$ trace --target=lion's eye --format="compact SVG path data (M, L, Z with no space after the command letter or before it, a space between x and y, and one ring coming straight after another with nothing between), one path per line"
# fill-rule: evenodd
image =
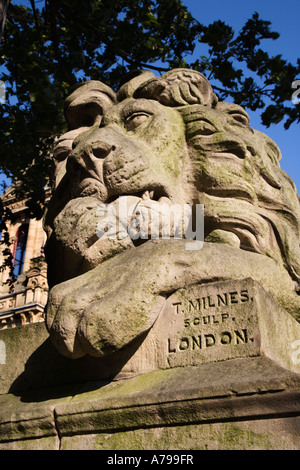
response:
M131 131L135 129L148 119L150 116L149 114L142 112L138 112L131 115L126 119L125 123L125 127L127 131Z
M244 114L240 113L230 113L231 117L236 121L242 124L249 126L249 117Z
M198 130L201 135L211 135L217 132L216 128L213 125L206 121L203 121L199 123Z

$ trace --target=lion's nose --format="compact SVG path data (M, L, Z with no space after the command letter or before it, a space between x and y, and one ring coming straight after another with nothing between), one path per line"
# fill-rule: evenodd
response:
M82 147L77 147L73 153L71 153L67 161L67 169L70 171L80 171L83 169L89 169L94 168L98 160L102 160L109 155L111 151L115 150L115 146L106 142L97 140L99 141L88 142Z
M92 148L91 148L89 153L91 154L95 157L99 159L104 159L111 151L115 150L115 146L108 143L107 142L97 141L98 142L94 142Z

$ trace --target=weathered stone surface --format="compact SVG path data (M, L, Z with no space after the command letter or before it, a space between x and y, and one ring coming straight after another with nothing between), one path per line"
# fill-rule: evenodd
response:
M0 394L8 393L13 384L24 371L27 361L36 351L43 342L47 339L48 335L44 323L36 323L10 329L0 330L0 342L3 352L2 359L0 366ZM26 379L23 388L32 387L34 382L31 379ZM43 369L44 365L40 364L40 367L36 370L37 374L36 381L38 380L39 372ZM38 360L34 363L38 364Z
M49 267L50 299L47 314L47 324L52 340L60 352L68 357L77 358L85 355L106 356L125 347L152 327L159 313L154 307L158 299L188 285L217 280L253 278L282 306L295 318L299 319L300 297L297 293L300 276L300 209L299 200L293 181L279 168L280 152L274 141L250 127L247 112L237 105L219 102L206 78L192 70L176 69L157 79L151 72L140 73L123 85L117 94L99 82L93 81L82 85L66 100L66 116L70 131L61 138L55 151L56 173L53 196L45 221L48 238L46 249ZM145 208L153 205L157 213L163 213L163 206L204 205L204 235L207 242L197 250L187 249L187 240L176 239L178 226L167 239L148 240L144 238L133 239L129 229L131 212L116 212L116 218L126 232L123 238L118 231L113 239L104 214L98 209L104 205L108 211L115 210L118 201L127 197L141 214L134 219L142 222L141 232L147 233L147 224L144 220Z
M109 380L116 376L140 345L140 341L112 357L98 358L87 356L74 360L61 355L54 347L50 339L44 323L36 323L17 328L0 331L0 346L5 345L5 360L0 365L0 394L14 393L18 394L25 391L54 387L50 394L51 398L55 392L55 388L65 384L80 384L88 381L104 379Z
M300 336L300 324L285 312L259 284L251 279L210 283L203 285L194 285L177 291L168 298L162 308L158 305L160 315L142 345L123 370L138 370L138 367L153 369L197 365L209 362L214 362L241 357L250 357L264 355L270 358L276 363L287 369L300 374L300 362L296 350ZM298 352L300 358L300 346Z
M111 458L120 456L116 450L139 450L184 451L186 455L193 455L188 451L200 450L299 450L299 441L297 437L300 427L299 418L292 418L280 419L276 418L272 420L259 420L255 421L241 420L234 422L219 422L205 423L200 425L196 423L189 425L161 427L148 428L110 433L89 434L80 436L64 437L62 443L62 450L75 450L79 448L83 450L92 450L99 449L114 452L108 453ZM181 461L186 464L186 459ZM195 464L195 455L193 460Z
M19 393L24 391L65 384L79 384L86 381L110 380L116 377L130 377L134 375L156 370L183 367L208 363L217 364L218 361L259 356L269 358L276 364L296 373L300 373L300 325L256 282L250 279L209 283L204 285L190 285L177 291L166 298L161 297L153 302L153 315L157 314L157 319L149 332L142 335L125 348L107 356L99 357L86 356L76 359L67 358L57 351L50 340L44 324L35 324L0 332L0 340L6 347L6 363L0 365L0 393ZM22 349L22 355L17 353Z
M292 295L292 282L285 272L273 260L262 255L236 249L229 245L222 245L222 251L220 255L220 244L206 243L201 250L185 250L185 240L161 240L151 241L133 250L128 251L107 261L91 271L54 287L50 293L48 307L48 324L50 328L50 334L56 346L62 353L71 357L79 357L86 352L95 356L101 356L122 348L136 337L149 329L159 314L159 308L154 307L159 296L159 305L163 305L163 298L178 289L202 282L231 279L243 279L249 276L260 282L265 288L281 305L296 309L299 299L295 291ZM214 259L213 271L210 267Z
M62 391L60 387L52 388L53 399L48 399L52 391L47 389L22 393L19 398L9 395L2 396L0 444L0 449L30 449L47 448L80 450L89 449L97 450L106 449L179 449L299 449L299 374L295 374L274 364L271 360L264 357L252 357L153 372L128 379L111 382L90 382L80 387L71 387Z

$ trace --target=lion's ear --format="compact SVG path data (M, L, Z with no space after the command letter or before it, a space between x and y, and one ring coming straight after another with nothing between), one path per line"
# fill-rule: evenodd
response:
M168 72L161 77L153 78L140 86L134 93L134 98L144 98L157 100L164 105L174 107L196 104L212 107L212 108L216 107L218 100L217 95L214 93L210 84L206 77L200 73L189 69L175 69Z
M128 74L124 81L121 85L117 93L117 100L120 102L128 98L133 96L135 91L143 84L147 82L152 80L155 76L151 71L145 70L138 70Z
M83 127L90 127L97 124L100 124L104 111L116 102L116 94L111 88L99 81L92 80L85 82L81 85L66 98L64 111L69 130L71 130Z

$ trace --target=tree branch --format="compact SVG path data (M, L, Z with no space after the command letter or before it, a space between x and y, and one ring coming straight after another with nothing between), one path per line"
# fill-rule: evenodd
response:
M39 28L39 23L36 10L35 5L35 4L34 0L30 0L31 5L33 13L35 25L40 37L41 37L40 26Z
M47 0L46 3L48 3L49 8L50 20L51 37L52 41L55 59L56 59L58 63L63 76L64 76L65 80L70 83L72 82L72 76L67 70L62 59L59 47L59 41L57 33L56 18L56 13L54 9L53 0Z
M159 67L150 65L146 63L140 62L138 61L139 66L144 67L160 72L166 72L170 70L169 68ZM119 56L130 64L133 64L138 62L128 57L128 55L125 51L121 50L118 50L117 52Z

